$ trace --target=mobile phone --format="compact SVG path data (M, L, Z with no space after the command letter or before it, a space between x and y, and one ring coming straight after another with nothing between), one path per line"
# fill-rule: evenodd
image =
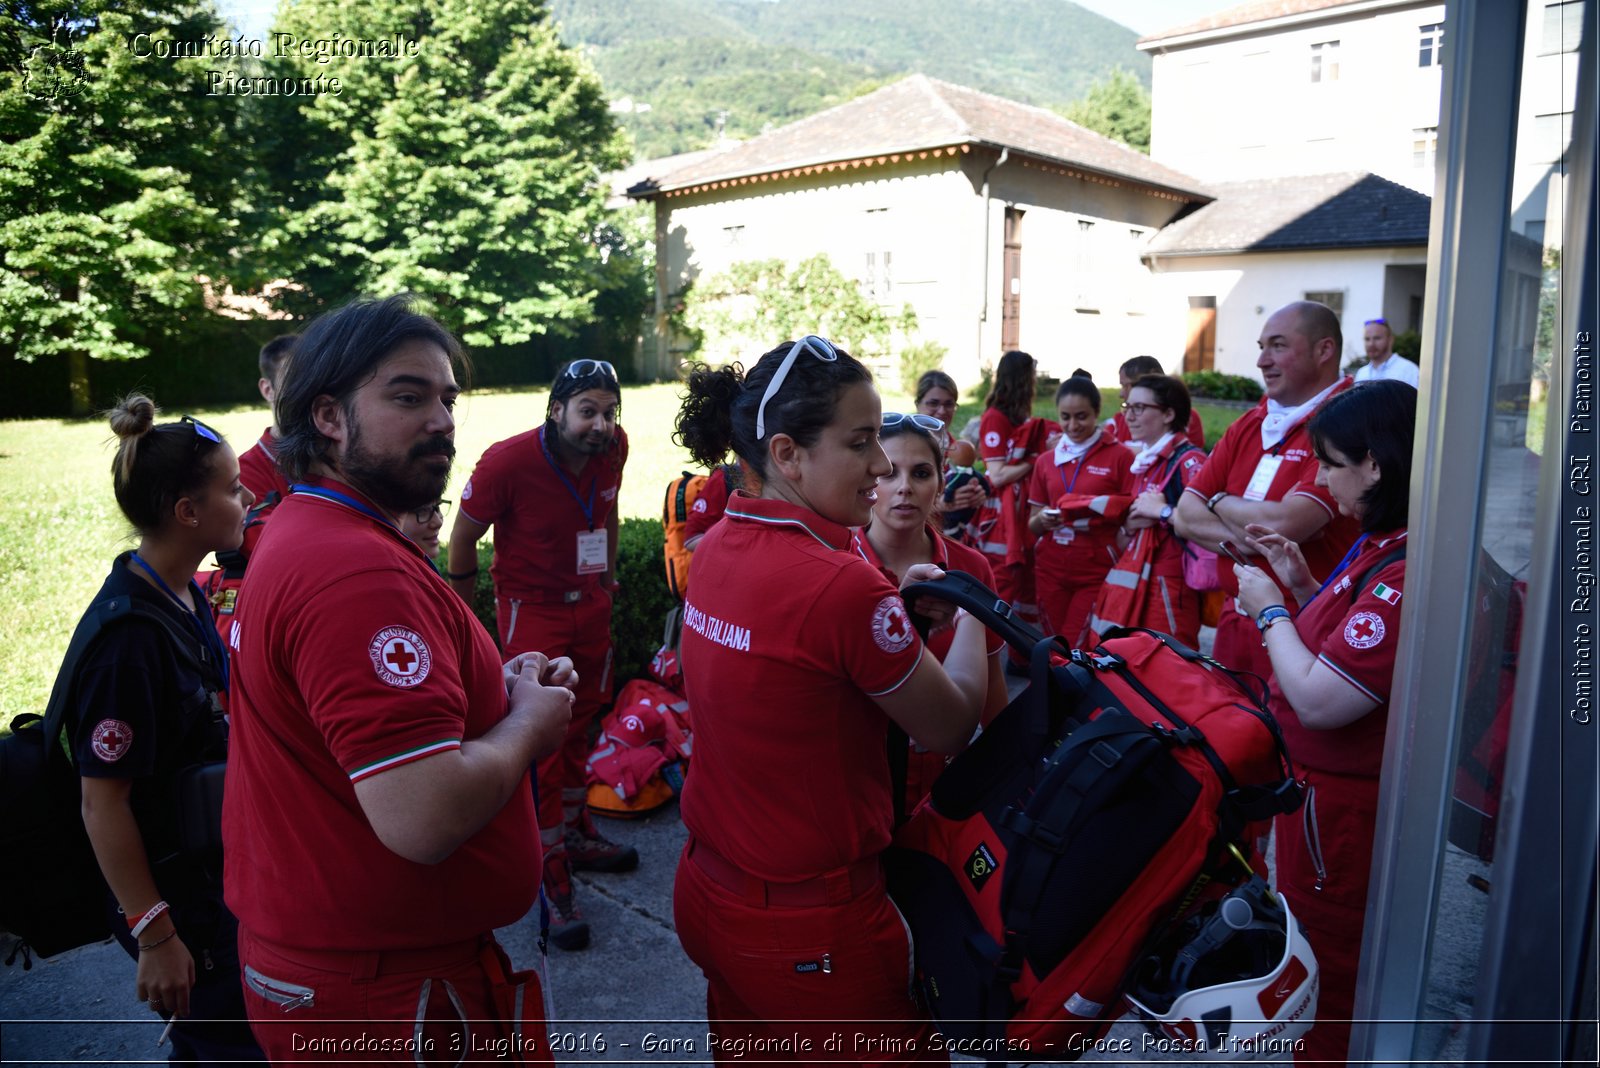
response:
M1060 509L1052 507L1047 507L1042 510L1041 514L1044 516L1053 518L1058 517L1061 515Z
M1236 563L1245 566L1251 566L1249 562L1238 548L1229 541L1224 540L1219 543L1219 549L1232 560Z

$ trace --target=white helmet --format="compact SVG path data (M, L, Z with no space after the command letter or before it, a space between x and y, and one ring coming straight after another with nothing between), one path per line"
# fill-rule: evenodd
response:
M1163 940L1138 969L1126 998L1161 1042L1156 1046L1172 1053L1191 1053L1200 1059L1222 1061L1277 1060L1297 1049L1297 1041L1314 1023L1319 984L1319 967L1309 944L1282 896L1275 893L1257 876L1217 901L1207 905Z

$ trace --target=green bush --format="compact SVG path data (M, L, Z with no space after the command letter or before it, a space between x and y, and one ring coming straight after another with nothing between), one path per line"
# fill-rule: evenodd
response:
M941 368L948 351L947 347L937 342L929 340L906 346L901 350L900 357L901 384L906 394L914 396L917 384L922 375L928 371Z
M1393 353L1416 364L1420 364L1421 339L1418 331L1406 331L1393 335Z
M634 518L621 521L619 532L617 574L621 587L614 600L612 619L613 663L612 677L618 689L623 681L645 673L660 643L665 615L676 602L666 583L663 559L664 534L661 520ZM473 603L474 613L498 644L495 599L490 570L494 546L486 541L478 545L479 569Z
M1263 393L1262 385L1254 379L1244 376L1227 374L1210 370L1184 373L1181 377L1192 397L1252 402L1258 401Z

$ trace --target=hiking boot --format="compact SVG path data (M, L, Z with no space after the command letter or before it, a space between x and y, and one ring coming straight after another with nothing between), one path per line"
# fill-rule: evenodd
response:
M578 951L589 947L591 934L589 923L583 917L573 898L569 885L568 893L558 894L546 888L546 896L550 907L549 938L557 947L565 951Z
M639 855L634 847L613 842L601 836L591 823L586 820L576 826L568 826L565 833L566 852L573 870L615 873L631 871L638 867Z

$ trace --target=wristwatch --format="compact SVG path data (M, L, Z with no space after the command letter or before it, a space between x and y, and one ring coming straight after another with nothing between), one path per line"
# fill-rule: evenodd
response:
M1256 624L1263 637L1263 644L1265 644L1265 634L1275 623L1292 618L1291 614L1283 605L1271 605L1261 610L1256 617Z
M1221 500L1229 495L1228 491L1224 490L1216 493L1209 497L1206 502L1206 506L1214 515L1217 505Z
M1160 522L1165 524L1169 523L1174 510L1172 506L1168 504L1161 509L1158 516Z

